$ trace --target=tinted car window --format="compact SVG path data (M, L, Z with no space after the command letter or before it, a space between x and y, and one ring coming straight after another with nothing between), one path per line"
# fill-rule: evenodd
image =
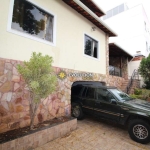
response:
M106 89L102 89L98 88L97 90L96 88L96 95L98 100L101 100L107 102L111 102L111 99L113 99L113 97L111 93L107 90Z
M93 99L94 98L94 94L95 90L94 88L90 88L90 86L87 90L86 94L86 98L89 98Z
M76 86L71 88L73 89L70 91L72 91L72 95L80 95L82 91L83 86Z
M132 100L132 98L127 94L117 89L109 89L119 100L123 101L128 100Z
M85 97L87 89L87 87L84 87L82 97Z

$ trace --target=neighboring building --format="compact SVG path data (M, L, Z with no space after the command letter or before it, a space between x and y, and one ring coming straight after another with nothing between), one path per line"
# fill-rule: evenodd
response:
M106 24L110 26L118 33L118 37L111 37L109 40L110 43L114 42L122 47L128 53L129 53L135 57L136 58L131 59L129 63L128 64L128 79L132 79L135 74L136 71L137 73L142 58L148 56L150 52L150 23L147 17L144 9L142 4L138 5L134 7L130 8L127 5L127 3L120 4L122 5L117 6L106 12L106 14L102 19ZM142 87L143 83L143 79L140 76L135 78L141 79L140 80L140 87Z
M114 42L119 44L120 45L129 52L133 55L135 55L137 51L141 51L141 54L147 57L150 52L150 24L142 4L136 6L131 8L128 7L126 3L124 3L106 12L106 14L102 19L105 23L112 27L118 34L118 37L114 38L110 38L110 42Z
M138 76L135 77L139 79L140 79L140 86L141 88L144 84L143 78L139 75L138 71L138 69L140 65L141 61L145 56L142 55L141 52L137 52L136 56L135 54L133 58L128 64L129 68L128 66L128 74L131 76L133 76L134 72L138 74Z
M117 35L98 18L104 15L103 11L91 1L87 0L74 0L70 1L66 0L46 0L42 1L38 0L4 0L0 16L1 20L0 33L0 97L0 133L17 128L26 126L30 124L29 107L29 92L23 80L18 73L16 68L18 64L25 60L29 60L32 52L40 52L44 55L47 54L53 57L54 61L53 65L55 72L58 77L58 86L56 92L54 93L44 100L40 100L43 102L39 106L35 120L36 123L49 119L66 115L70 115L70 103L71 87L73 82L79 80L87 80L100 81L104 82L108 85L116 86L120 88L125 78L121 76L115 76L109 75L109 51L108 38ZM127 64L126 58L124 63Z

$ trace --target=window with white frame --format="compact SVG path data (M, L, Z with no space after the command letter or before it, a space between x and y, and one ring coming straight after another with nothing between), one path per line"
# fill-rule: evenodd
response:
M53 44L54 40L54 34L53 36L54 30L54 15L51 14L33 4L26 0L14 0L13 11L12 16L11 29L18 31L22 33L27 33L25 34L31 35L39 39L43 39L45 41L52 42Z
M84 54L90 56L94 58L97 58L98 60L98 41L97 41L85 34L84 38L85 42L84 45L85 43L84 48Z

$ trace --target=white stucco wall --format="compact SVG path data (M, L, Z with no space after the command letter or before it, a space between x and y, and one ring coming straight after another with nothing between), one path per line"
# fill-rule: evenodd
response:
M140 65L141 60L137 60L135 61L130 61L128 65L128 68L129 80L132 75L132 74L136 68L137 71ZM144 83L143 80L143 79L139 74L140 83L140 87L142 87Z
M96 31L92 31L91 28L94 25L70 7L60 0L31 0L34 3L46 10L53 13L56 17L56 42L55 46L50 45L15 34L8 31L7 27L8 25L8 21L12 18L9 14L10 10L10 4L11 0L5 0L1 8L0 19L1 17L0 36L0 57L3 58L18 60L29 60L30 56L33 51L37 52L41 52L43 55L47 54L53 57L54 61L53 66L84 71L106 74L106 36L104 32L97 28L96 27ZM98 41L99 41L99 60L94 59L84 56L84 35L85 33Z
M129 69L129 77L131 77L134 70L139 68L139 67L141 60L137 60L135 61L130 61L129 64L128 69L129 67L128 71Z

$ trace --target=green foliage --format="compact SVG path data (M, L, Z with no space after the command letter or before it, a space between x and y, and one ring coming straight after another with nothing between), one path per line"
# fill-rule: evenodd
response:
M42 98L45 98L55 90L56 84L56 77L53 73L52 64L53 60L52 57L48 56L49 55L44 56L43 57L41 53L35 54L37 53L33 52L31 57L29 61L27 62L25 61L23 65L18 65L17 67L18 71L23 77L27 85L28 86L32 96L34 103L39 103Z
M143 88L150 89L150 80L145 80L144 83Z
M147 100L148 97L150 97L150 90L146 89L136 89L138 88L134 89L134 94L129 95L131 96L131 97L136 99Z
M146 100L144 96L143 98L143 95L139 95L131 94L130 96L135 99L137 99Z
M145 84L145 88L150 89L150 54L147 58L143 58L140 64L139 68L139 72L142 77L143 77Z
M137 95L141 95L142 93L142 89L135 88L134 90L134 94Z
M55 90L57 78L56 79L56 75L53 74L52 64L53 60L52 57L48 56L49 55L42 56L42 54L41 53L35 54L37 53L33 52L31 57L29 61L27 62L25 61L23 65L18 65L17 68L19 73L21 74L25 81L30 91L30 116L31 120L30 124L30 128L32 131L34 124L34 117L35 119L37 109L41 100L45 98Z

